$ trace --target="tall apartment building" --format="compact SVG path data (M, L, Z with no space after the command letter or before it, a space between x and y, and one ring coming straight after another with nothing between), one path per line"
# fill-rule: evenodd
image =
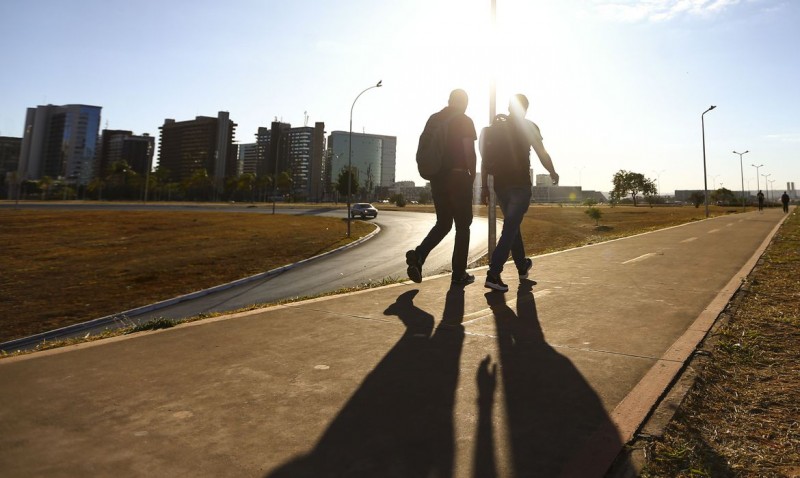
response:
M101 107L75 104L62 106L50 105L27 109L24 132L18 168L18 175L21 180L36 180L46 176L56 179L60 178L79 186L87 185L94 175L94 162L100 125Z
M245 174L250 174L257 175L258 151L258 143L245 143L238 145L238 156L237 173L238 175Z
M16 178L22 142L22 138L12 137L0 136L0 198L5 197L12 198L9 194L16 182Z
M177 122L173 119L167 119L160 128L159 151L159 166L169 170L169 180L179 182L189 178L198 170L205 170L213 181L215 191L218 196L224 189L225 178L237 175L237 149L234 145L235 123L229 119L228 112L220 111L217 117L198 116L193 120Z
M395 184L396 155L396 137L392 136L357 133L353 132L352 136L353 140L351 165L355 172L358 182L358 188L373 191L377 188L389 188ZM347 168L350 154L350 133L343 131L333 131L329 137L328 144L328 153L330 166L326 171L325 183L331 185L331 189L335 189L335 184L342 170Z
M116 162L125 160L137 174L145 175L152 164L155 147L155 138L145 133L140 136L134 135L131 131L121 130L112 130L104 129L102 131L95 171L97 176L103 176L107 174L110 166Z
M256 136L256 175L273 175L277 173L288 172L292 179L292 194L295 199L313 201L323 200L324 190L324 168L325 134L323 122L316 122L314 127L307 126L292 128L289 123L273 122L270 128L260 127Z

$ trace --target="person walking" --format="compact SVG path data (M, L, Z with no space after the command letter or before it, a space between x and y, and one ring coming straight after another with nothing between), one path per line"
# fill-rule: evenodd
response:
M757 195L758 205L758 209L759 211L763 211L764 201L764 195L763 193L760 189Z
M527 279L533 264L531 259L526 257L520 229L521 223L530 205L531 195L530 148L535 151L541 163L550 174L553 185L558 185L559 176L556 172L549 154L545 149L540 131L536 124L525 118L529 105L526 95L518 94L510 99L508 121L513 132L509 140L515 143L512 149L516 154L494 166L494 190L504 218L501 234L491 258L484 287L503 292L508 291L508 286L502 281L501 276L505 263L511 254L521 280ZM482 168L482 202L487 203L489 195L487 177L488 173L485 164Z
M783 207L783 211L784 213L788 213L788 207L790 202L790 198L786 191L785 190L781 197L781 199Z
M458 285L467 285L475 281L474 276L466 272L467 260L469 249L470 228L473 217L472 208L473 186L476 168L476 156L474 144L477 136L473 121L465 114L468 103L468 95L463 89L456 89L451 92L447 106L429 118L428 123L442 120L447 121L445 152L440 171L430 179L432 197L436 214L436 223L418 246L406 252L407 274L411 280L418 283L422 281L422 268L428 255L443 239L455 223L455 238L452 259L452 283Z

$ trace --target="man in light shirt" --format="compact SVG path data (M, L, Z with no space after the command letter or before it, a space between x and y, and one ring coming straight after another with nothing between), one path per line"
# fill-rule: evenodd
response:
M531 147L535 151L541 163L549 173L554 186L558 184L559 176L556 172L549 154L544 147L540 130L536 124L525 118L529 104L527 97L519 94L512 97L509 103L509 114L508 121L512 123L514 133L509 140L515 143L512 149L515 153L502 164L495 167L494 178L494 189L504 217L502 232L491 258L486 280L485 287L502 292L508 291L508 286L500 279L504 265L510 254L517 268L521 280L527 279L532 265L532 260L526 257L520 229L521 222L529 207L531 199L530 152ZM482 167L482 198L485 204L488 199L487 175L486 168Z

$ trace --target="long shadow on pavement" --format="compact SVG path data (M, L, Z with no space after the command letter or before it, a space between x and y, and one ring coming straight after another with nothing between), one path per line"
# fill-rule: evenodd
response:
M455 287L448 291L442 323L434 330L434 317L413 304L418 289L403 293L384 311L385 315L398 317L406 327L404 334L363 382L332 422L311 451L281 466L268 474L270 478L295 477L453 477L454 437L453 410L464 332L461 322L464 312L464 290Z
M531 281L521 281L517 294L516 314L506 303L504 294L489 292L485 296L494 315L498 340L500 371L510 446L511 467L515 476L535 477L582 476L603 476L606 468L596 469L591 451L596 445L589 442L601 438L604 442L603 447L613 447L620 451L622 443L599 397L572 362L545 341L538 317ZM487 370L479 371L479 385L482 373L486 374ZM484 444L483 455L488 453Z

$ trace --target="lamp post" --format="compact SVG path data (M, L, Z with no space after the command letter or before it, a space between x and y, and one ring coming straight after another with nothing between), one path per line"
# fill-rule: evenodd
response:
M488 187L489 195L487 207L488 225L488 257L491 258L496 246L496 197L494 191L494 180L493 175L485 175L487 184L482 184L482 187ZM494 121L496 114L496 89L497 85L496 66L494 62L490 64L492 72L490 84L489 105L489 126ZM490 45L495 46L497 41L497 11L496 0L491 0L490 13L491 22L490 37Z
M351 237L351 213L350 209L351 205L352 175L352 126L353 110L356 102L361 95L372 88L377 88L382 86L382 79L377 84L369 87L360 92L355 98L351 107L350 118L349 144L348 165L348 179L347 212L346 210L347 218L347 237Z
M756 168L756 169L757 189L755 190L760 191L759 172L759 168L764 166L762 165L764 164L757 165L751 164L751 166Z
M653 170L657 177L656 180L656 187L657 193L659 196L664 195L661 193L660 186L660 177L661 173L665 172L667 170L664 169L660 170Z
M704 125L704 115L708 112L712 110L717 107L715 105L711 105L708 109L701 114L702 141L703 149L703 156L704 178L704 190L705 212L706 218L710 217L709 216L709 207L708 194L707 183L706 160L705 142Z
M776 181L774 180L768 180L769 185L768 190L769 191L771 191L772 192L767 194L769 194L769 198L770 204L775 199L771 196L774 196L774 188L773 183Z
M761 176L765 178L765 187L767 194L766 193L767 199L767 201L770 201L769 191L769 187L768 180L769 176L771 176L771 173L767 174L762 174Z
M742 200L743 212L747 211L746 210L746 205L744 191L744 184L743 169L742 156L745 154L749 153L749 150L744 151L746 152L740 153L733 151L734 154L738 154L740 157L740 168L741 176L742 196Z

